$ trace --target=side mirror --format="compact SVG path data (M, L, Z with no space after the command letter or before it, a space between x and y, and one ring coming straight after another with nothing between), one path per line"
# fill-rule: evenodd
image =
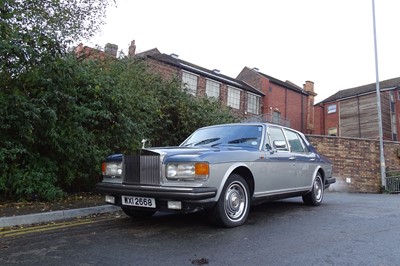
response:
M286 151L288 150L286 143L286 141L282 140L275 140L277 141L273 141L274 148L277 150Z

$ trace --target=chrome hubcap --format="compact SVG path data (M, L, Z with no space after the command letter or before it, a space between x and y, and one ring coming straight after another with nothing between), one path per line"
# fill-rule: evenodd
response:
M247 207L247 195L246 191L241 183L235 182L230 185L227 189L225 195L225 211L230 220L236 220L240 219L245 212L245 211Z
M314 184L314 192L315 198L318 202L322 200L323 190L322 182L320 177L318 176L315 181Z

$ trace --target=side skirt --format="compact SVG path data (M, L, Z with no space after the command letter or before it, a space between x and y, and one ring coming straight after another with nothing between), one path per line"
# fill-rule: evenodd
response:
M303 191L289 192L280 194L268 195L265 196L253 197L252 202L253 205L258 205L265 202L268 202L276 200L288 198L295 197L303 196L309 192L309 190L301 190Z

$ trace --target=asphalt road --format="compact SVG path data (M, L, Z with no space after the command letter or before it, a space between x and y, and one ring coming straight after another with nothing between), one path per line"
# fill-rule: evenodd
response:
M135 221L122 214L116 214L87 219L74 220L68 223L61 223L17 229L0 233L0 265L364 265L400 265L400 195L383 195L327 193L322 206L312 207L303 205L300 198L274 202L252 208L248 222L243 226L231 229L218 228L209 224L204 216L198 214L182 215L158 215L146 221Z

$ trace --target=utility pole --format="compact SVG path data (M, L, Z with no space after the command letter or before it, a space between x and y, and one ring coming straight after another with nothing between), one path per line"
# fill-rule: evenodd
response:
M385 189L386 185L386 174L384 152L383 138L382 119L381 103L380 92L379 78L378 71L378 64L377 43L376 32L375 11L375 2L376 1L372 0L373 22L374 43L375 57L376 82L377 107L378 111L378 124L379 130L380 152L380 162L381 180L382 188Z

